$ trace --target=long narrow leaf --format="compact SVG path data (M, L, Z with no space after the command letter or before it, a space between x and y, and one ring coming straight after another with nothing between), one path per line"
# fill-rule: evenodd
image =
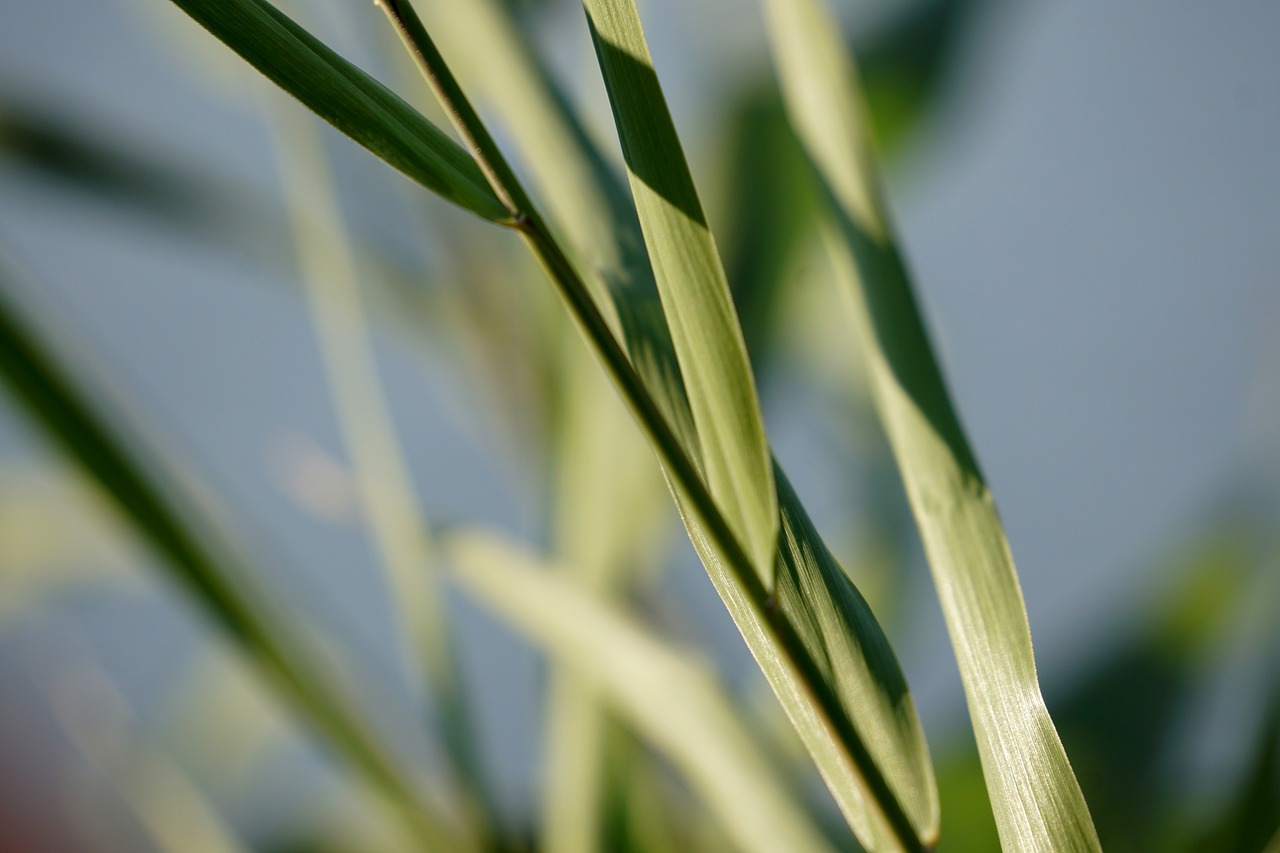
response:
M901 672L873 615L813 529L789 486L779 487L786 551L777 557L788 579L771 607L745 579L732 554L718 550L712 529L694 512L684 512L685 522L711 576L749 646L824 775L836 799L860 839L875 849L919 848L931 844L937 830L937 795L927 751ZM636 250L641 244L637 219L622 213L626 193L530 50L511 52L511 27L495 32L494 22L466 3L470 36L490 35L492 51L507 56L507 64L478 63L486 73L475 76L526 152L530 171L569 238L585 246L581 254L607 264L595 271L608 283L605 291L621 323L629 358L667 415L690 411L650 271ZM696 456L676 418L673 431L685 441L684 451ZM521 86L505 86L507 76L519 77ZM667 469L673 483L681 483L679 472ZM646 320L629 324L627 320L643 313ZM512 64L512 57L525 57L526 64ZM452 15L466 14L451 6Z
M144 728L107 672L98 664L88 646L72 642L59 651L52 675L44 671L32 674L61 732L80 754L81 760L108 784L137 821L153 848L160 853L247 853L248 849L191 776Z
M466 590L557 659L569 663L599 689L615 709L679 768L738 846L745 851L823 851L831 848L779 781L725 695L710 674L621 613L540 560L494 536L481 533L461 533L451 537L447 547L458 570L456 576Z
M632 193L693 413L706 478L733 531L743 543L766 588L772 589L778 510L771 460L750 365L723 269L653 66L638 16L631 0L586 0L585 5L628 168Z
M461 79L481 103L497 106L499 118L526 156L531 181L615 335L649 355L646 380L687 449L697 447L691 413L629 194L588 138L501 0L442 1L425 5L423 11ZM626 571L659 558L667 539L656 530L669 524L666 487L628 413L575 339L557 341L561 415L556 421L552 502L548 503L556 560L588 587L607 598L626 582ZM616 807L608 789L627 781L617 755L615 727L590 682L567 665L553 666L547 684L539 840L543 849L575 853L591 853L605 848L604 832Z
M821 540L780 468L775 470L782 509L777 591L772 605L758 609L721 552L680 503L694 546L757 662L783 706L858 839L869 851L929 849L937 842L939 815L936 781L919 721L899 665L871 610Z
M996 509L947 392L881 200L854 68L838 38L838 26L815 0L764 0L788 110L830 195L836 259L863 343L880 414L896 456L932 569L961 673L1002 844L1007 850L1098 850L1098 842L1089 811L1043 701L1037 679L1026 612L1011 555Z
M818 582L799 587L813 600L770 594L759 570L709 492L694 461L698 455L667 412L687 408L688 402L668 397L680 387L666 370L660 337L651 336L661 325L652 321L634 326L639 336L627 339L625 352L569 255L547 228L411 8L399 0L385 0L381 4L482 165L529 247L539 257L554 285L659 456L678 497L687 529L752 651L822 771L850 825L871 847L887 849L921 849L930 845L936 834L936 789L923 737L898 667L868 610L850 606L861 599L843 574L810 569L802 573ZM806 520L791 537L804 560L836 566ZM624 288L608 290L620 317L633 307ZM805 518L793 496L788 511L795 520ZM857 667L832 667L832 661L859 660ZM798 629L797 624L818 625L817 632ZM883 649L886 653L867 656L864 649ZM643 287L644 279L632 279L628 284Z
M407 827L425 844L447 846L461 843L455 829L434 801L424 795L395 757L389 754L376 735L366 729L347 696L330 685L304 653L305 644L289 626L289 619L249 569L207 500L154 443L126 409L102 389L82 380L47 343L42 327L32 323L8 292L13 284L6 270L0 267L0 379L51 440L113 499L119 512L160 560L159 564L236 643L267 678L342 755L396 806Z
M269 117L293 223L299 270L303 280L336 413L349 454L372 542L388 575L410 682L430 696L438 714L440 739L471 810L478 812L487 799L451 640L450 625L441 595L434 545L384 396L369 333L354 252L330 180L316 121L301 111L279 111ZM483 833L484 816L477 813L471 822Z
M350 64L264 0L172 0L182 10L289 94L392 166L448 200L490 221L505 222L508 214L467 152L380 83Z
M485 51L459 51L458 59L479 96L494 106L524 158L530 178L569 254L578 262L584 280L614 333L621 341L687 453L697 458L700 452L686 390L628 188L593 141L546 67L524 39L503 0L477 0L465 3L436 0L435 23L447 44L483 43Z

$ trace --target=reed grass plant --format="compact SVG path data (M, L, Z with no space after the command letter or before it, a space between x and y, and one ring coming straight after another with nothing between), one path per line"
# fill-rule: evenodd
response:
M567 851L704 849L925 851L947 843L947 810L972 808L936 768L905 676L875 612L812 521L769 444L753 362L785 276L774 256L745 267L720 251L661 84L634 0L584 0L582 11L611 109L620 163L549 68L526 24L540 13L497 0L380 0L357 9L401 75L394 92L308 31L313 9L258 0L175 0L171 2L271 82L253 96L270 131L286 198L279 236L298 272L340 426L356 502L390 590L401 659L421 727L441 761L430 774L397 749L369 706L372 695L336 668L280 591L263 582L269 560L124 395L56 329L55 312L10 268L0 273L0 376L41 432L112 501L116 512L267 693L333 757L380 825L353 840L322 829L313 841L326 849L523 850ZM995 504L951 398L894 224L876 153L895 125L874 130L855 60L824 0L762 0L782 109L770 125L791 145L773 166L810 193L794 223L762 205L756 235L782 257L820 238L829 260L818 268L846 307L835 332L857 338L859 355L838 366L883 431L928 560L968 702L982 784L1004 850L1100 850L1098 831L1040 691L1019 580ZM416 436L397 431L373 355L370 280L386 291L413 277L363 242L343 211L319 125L276 87L452 209L426 211L442 281L424 318L398 317L440 335L497 404L528 414L516 443L532 449L543 537L534 543L470 523L436 524L424 504L406 463ZM531 828L505 818L478 732L449 601L459 590L538 648L548 659L542 797ZM748 708L712 669L671 636L638 592L665 560L670 504L777 702L766 712ZM153 789L128 796L158 849L236 849L239 841L166 758L154 771L194 818L190 835L163 820ZM502 352L524 342L544 398L523 402ZM842 822L801 781L816 767ZM765 280L768 263L777 268L759 292L732 289L734 273ZM509 251L517 243L537 262L540 278ZM790 731L769 727L780 706Z

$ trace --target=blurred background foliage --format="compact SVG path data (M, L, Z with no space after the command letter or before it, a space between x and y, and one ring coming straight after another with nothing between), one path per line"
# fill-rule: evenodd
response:
M433 553L437 535L478 524L499 528L570 565L581 584L716 672L766 759L836 847L853 843L804 754L701 581L648 453L534 269L515 246L401 184L326 130L323 138L372 343L325 342L323 298L295 288L269 295L271 310L305 330L275 337L270 327L212 340L204 359L255 357L316 325L338 409L364 404L343 399L338 375L364 345L386 378L389 430L404 452L402 493ZM369 793L299 726L294 711L168 586L98 494L10 407L0 421L0 834L7 850L389 850L404 846L385 817L388 804ZM98 382L118 387L185 472L225 506L337 681L357 685L383 736L422 773L441 777L459 738L478 742L473 806L487 815L491 840L506 849L719 850L732 845L678 762L654 746L624 711L597 703L590 684L554 662L536 665L528 648L451 586L444 599L459 707L423 694L391 614L418 593L374 566L394 562L369 513L387 479L362 484L356 444L383 427L344 423L311 409L277 414L283 427L251 438L256 481L184 435L184 416L157 404L146 364L112 357L125 344L101 331L111 316L44 293L24 255L56 251L57 241L10 241L2 230L4 297L41 319L54 347ZM1140 590L1120 619L1080 623L1083 660L1045 679L1046 697L1107 850L1261 851L1280 827L1280 490L1274 412L1254 431L1271 435L1235 462L1159 547L1137 558ZM897 645L923 625L937 624L936 605L918 592L924 577L914 531L844 326L817 283L827 272L815 234L817 196L765 61L736 68L698 114L693 157L770 417L818 425L820 521ZM0 75L0 193L95 209L197 264L213 256L248 282L301 281L295 237L308 213L277 188L263 139L245 131L246 147L258 146L256 173L228 170L145 126L132 127L126 110L51 96L49 87ZM979 0L921 0L847 16L891 184L927 174L956 99L957 63L987 20L1026 13ZM943 803L943 850L994 850L998 846L977 756L953 687L925 692L921 704L936 765ZM162 3L117 3L173 70L240 102L240 110L290 110ZM290 11L431 114L432 108L365 5L297 1ZM575 4L556 0L520 0L509 5L589 112L590 130L608 127L599 92L576 83L586 65ZM206 429L238 432L253 428L226 413L197 409ZM432 445L450 449L471 444L447 463L423 461ZM443 746L423 741L415 722L423 710ZM267 482L286 511L251 492ZM158 312L126 328L146 328L172 318ZM424 426L437 409L454 425Z

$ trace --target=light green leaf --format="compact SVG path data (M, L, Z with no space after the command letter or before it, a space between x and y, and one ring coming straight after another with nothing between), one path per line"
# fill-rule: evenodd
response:
M1089 811L1043 701L1037 679L1027 617L1014 565L994 503L961 427L933 352L881 199L855 70L839 39L837 24L815 0L764 0L787 108L829 195L835 258L863 345L880 415L890 439L930 562L961 673L1002 843L1007 850L1097 850L1099 846Z
M384 86L346 61L264 0L172 0L182 10L283 89L348 136L406 175L452 202L488 220L505 223L510 216L466 151Z
M572 109L566 96L522 35L503 0L476 0L466 3L436 0L432 26L439 28L445 49L454 44L483 43L485 51L459 50L449 61L458 63L465 83L493 106L510 133L559 239L563 242L615 337L619 338L687 453L697 459L700 454L687 394L629 191Z
M864 842L893 837L885 847L919 849L937 833L936 789L926 746L900 671L873 616L810 524L789 486L779 487L786 552L776 558L786 576L772 607L738 548L723 550L712 520L687 511L683 518L710 574L753 653L820 767L841 809ZM697 453L677 414L690 411L651 273L643 257L637 219L625 214L625 189L584 132L564 99L528 48L513 54L513 27L498 28L495 15L479 13L491 0L478 0L473 4L445 4L438 17L464 33L461 16L474 37L482 33L509 62L492 67L478 62L474 77L525 150L529 170L568 239L583 246L578 256L593 260L586 266L608 284L592 292L605 294L620 323L629 357L690 457ZM668 466L667 475L680 494L681 471ZM523 81L510 89L503 84L508 75ZM525 56L524 64L511 64L511 56ZM626 397L634 390L623 383L619 389Z
M628 191L590 140L501 0L440 1L419 5L465 88L483 105L490 104L525 158L529 178L614 335L646 355L645 378L686 449L696 453L697 442L679 369ZM566 569L589 588L606 597L638 568L659 560L669 537L660 534L670 525L669 495L644 439L589 355L571 333L555 341L559 414L555 420L552 525L554 550ZM543 849L575 853L601 850L609 810L618 808L608 793L623 772L615 755L605 758L613 727L588 681L566 666L554 666L547 685L539 841Z
M693 544L758 663L860 842L870 850L923 850L936 844L939 818L936 783L919 720L898 663L871 610L822 541L781 470L775 468L781 511L776 600L763 608L757 607L721 552L681 504Z
M681 771L741 850L762 852L830 850L828 843L782 785L739 718L731 702L709 672L567 577L568 570L557 570L497 537L476 532L454 534L446 544L463 588L558 660L576 668L636 730L662 752Z
M704 474L713 497L753 563L764 586L772 591L778 512L770 454L749 361L724 271L651 60L638 15L631 0L586 0L585 5L628 168L632 193L696 426Z

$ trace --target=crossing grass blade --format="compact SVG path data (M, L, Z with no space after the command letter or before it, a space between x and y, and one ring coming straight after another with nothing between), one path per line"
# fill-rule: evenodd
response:
M436 550L384 395L373 349L355 255L330 177L316 121L286 102L273 109L282 98L272 91L266 104L293 225L297 259L335 409L350 458L371 539L387 575L398 620L398 631L410 684L430 698L439 720L437 733L477 836L487 832L483 812L493 813L475 749L475 732L467 709L439 580Z
M193 778L146 729L128 705L118 686L99 664L87 642L70 641L59 650L53 673L31 674L60 731L78 753L84 764L105 779L137 822L151 848L161 853L249 853L233 828Z
M832 848L781 783L712 674L567 576L571 570L551 568L546 562L496 536L479 532L458 532L445 544L462 588L543 649L554 660L570 665L595 686L613 709L677 767L740 849L760 853L788 850L821 852Z
M172 0L182 10L267 77L348 136L409 177L448 200L490 221L507 222L508 212L490 188L478 167L464 149L384 86L346 61L265 0Z
M606 294L621 324L629 363L618 373L607 344L597 351L658 452L678 498L686 526L711 577L752 652L818 766L841 809L860 840L873 849L924 849L933 843L937 830L937 793L928 752L903 676L873 615L815 531L789 486L779 488L783 533L775 547L775 563L784 574L774 597L765 592L747 559L715 511L690 496L698 475L672 461L696 456L697 448L670 414L690 411L674 354L658 302L653 277L634 250L640 243L636 219L618 215L625 192L558 92L528 86L508 89L500 78L488 78L487 92L526 150L529 168L567 236L589 247L597 240L614 240L614 245L581 251L580 256L616 259L617 265L591 269L608 283L591 291ZM568 298L570 308L591 336L605 334L580 302ZM544 71L525 65L521 79L554 86ZM667 419L657 424L642 405L651 393ZM630 324L642 305L657 309L656 316ZM550 269L553 279L572 275L562 266ZM450 80L448 97L459 98L461 90ZM615 227L603 234L598 223L611 222ZM491 140L482 140L482 150L492 150ZM664 435L679 442L674 452Z
M425 793L364 722L346 694L332 687L309 657L287 615L257 579L207 499L101 384L88 383L57 351L45 327L32 322L14 293L20 291L15 276L0 266L0 381L61 451L112 498L122 517L160 560L158 564L244 652L246 658L344 759L393 804L406 829L425 845L438 849L466 849L466 842L439 804Z
M772 589L778 513L770 453L746 349L721 262L656 75L636 10L631 0L586 0L585 6L628 169L632 194L693 414L705 478L732 529L744 546L766 588Z
M446 51L451 44L483 44L485 51L457 51L464 82L474 87L477 97L491 105L512 138L550 222L579 271L614 336L620 340L687 453L698 458L698 442L685 385L644 244L637 215L627 187L593 141L569 101L535 51L523 37L509 7L500 0L476 0L466 3L436 0L432 24L439 27Z
M422 10L461 79L482 106L492 107L522 154L530 180L614 335L626 342L633 359L644 352L642 374L687 449L697 445L684 388L629 194L587 135L548 72L521 33L509 7L500 0L426 3ZM670 522L666 489L642 437L596 367L574 339L567 338L558 346L562 413L557 419L553 500L549 505L556 562L595 592L607 598L626 584L638 566L658 558L668 538L660 534ZM602 850L610 817L620 809L608 792L625 777L617 750L615 727L590 682L568 666L556 664L548 674L539 841L544 849L578 853ZM450 48L483 44L484 51Z
M673 323L672 338L685 338L668 349L702 360L702 410L724 415L736 462L721 467L720 489L732 473L746 478L729 483L759 520L740 533L744 504L738 503L732 523L703 479L700 453L710 445L694 415L696 447L671 412L699 409L672 376L657 316L629 326L623 318L642 302L650 306L643 275L625 279L626 286L605 288L628 337L621 343L606 318L581 272L536 210L410 6L399 0L383 0L382 6L451 115L514 226L537 257L662 462L691 538L753 653L817 764L856 835L873 849L926 849L936 839L936 788L923 735L898 665L868 608L819 539L793 494L787 493L779 554L779 512L763 513L762 505L778 501L771 456L763 474L755 470L755 445L764 441L753 384L731 307L711 239L699 215L682 223L658 196L650 196L651 213L669 220L659 227L665 252L679 246L692 250L692 268L707 273L695 327ZM661 142L679 161L672 175L687 204L697 200L650 65L638 81L646 103L657 97L665 127ZM600 54L621 73L623 91L637 82L626 78L638 70L602 40ZM725 396L715 389L721 378L705 365L718 363L737 389ZM775 588L776 569L794 576ZM637 25L627 37L644 45ZM632 239L624 228L616 239ZM677 258L674 269L687 271Z
M766 607L756 607L722 552L681 503L681 510L695 548L757 662L817 766L848 823L863 846L872 851L925 850L936 845L939 825L938 794L930 756L907 685L891 648L867 604L823 542L780 468L775 469L781 510L776 596Z
M953 406L931 345L880 193L855 70L838 37L839 27L817 0L764 0L778 70L789 113L829 196L833 253L865 352L877 407L894 451L932 570L961 674L1002 845L1008 850L1096 850L1100 847L1089 811L1040 693L1025 607L1011 555L995 506Z

